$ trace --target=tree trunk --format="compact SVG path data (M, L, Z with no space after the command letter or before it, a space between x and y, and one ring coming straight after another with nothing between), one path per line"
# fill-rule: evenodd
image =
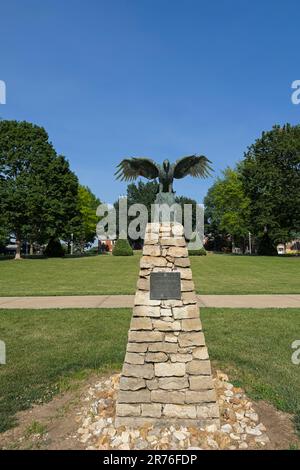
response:
M232 237L232 241L231 239L232 243L232 253L236 252L235 251L235 241L233 235Z
M30 240L30 248L29 253L31 257L33 254L33 244Z
M21 241L19 237L20 236L16 236L16 249L15 260L17 260L21 259Z

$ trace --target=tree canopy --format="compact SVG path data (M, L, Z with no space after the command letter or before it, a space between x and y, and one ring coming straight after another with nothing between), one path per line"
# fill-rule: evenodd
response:
M238 164L236 169L227 168L208 191L205 201L205 213L207 224L207 231L219 234L226 232L235 239L244 237L249 230L258 240L258 254L271 254L276 252L275 245L279 242L286 242L296 237L300 230L300 126L292 126L288 124L282 127L274 126L271 131L266 132L250 146L244 155L244 159Z
M213 232L221 231L230 234L233 238L238 239L247 235L249 230L249 212L250 200L245 194L242 181L238 172L228 167L223 172L223 176L218 178L210 189L209 189L204 201L206 217Z
M90 190L80 190L77 177L71 170L68 162L64 156L57 154L44 128L27 122L7 121L0 121L0 205L1 221L3 225L2 232L12 234L16 237L17 250L16 257L19 257L22 241L36 242L44 245L49 239L60 238L69 240L74 227L83 227L84 238L90 240L91 236L89 232L92 217L87 214L83 194ZM88 198L93 199L91 191Z
M252 231L258 235L267 230L270 237L274 242L286 242L292 237L294 232L299 232L300 226L300 126L292 126L288 124L282 127L275 125L271 131L266 132L250 146L239 167L239 172L242 178L245 192L251 201L250 210L250 220Z

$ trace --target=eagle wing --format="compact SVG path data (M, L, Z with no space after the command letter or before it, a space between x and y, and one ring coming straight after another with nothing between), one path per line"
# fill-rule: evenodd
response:
M116 178L122 181L131 181L135 180L138 176L142 176L148 179L153 179L157 178L159 174L159 170L156 164L153 160L147 158L139 157L134 157L132 158L126 158L121 161L117 167L117 170L115 174Z
M180 159L175 162L174 169L174 178L180 179L188 175L194 177L205 178L209 176L211 171L214 171L210 165L211 161L204 156L190 155L192 156L187 156Z

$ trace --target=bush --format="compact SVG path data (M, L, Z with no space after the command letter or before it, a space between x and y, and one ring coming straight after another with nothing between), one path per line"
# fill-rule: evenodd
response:
M55 239L51 238L44 252L44 255L50 258L57 257L62 257L66 254L65 253L61 244L59 240L57 239Z
M15 256L13 255L6 255L0 254L0 261L11 260L15 258Z
M115 256L131 256L133 255L133 251L127 239L118 239L115 245L114 246L112 253Z
M189 250L188 252L189 256L206 256L207 254L206 250L202 247L202 248L195 250Z

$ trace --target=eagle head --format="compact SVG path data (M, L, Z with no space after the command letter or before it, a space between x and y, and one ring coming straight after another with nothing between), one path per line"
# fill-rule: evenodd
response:
M170 164L169 159L168 161L167 159L163 161L163 167L166 173L168 173L170 166Z

